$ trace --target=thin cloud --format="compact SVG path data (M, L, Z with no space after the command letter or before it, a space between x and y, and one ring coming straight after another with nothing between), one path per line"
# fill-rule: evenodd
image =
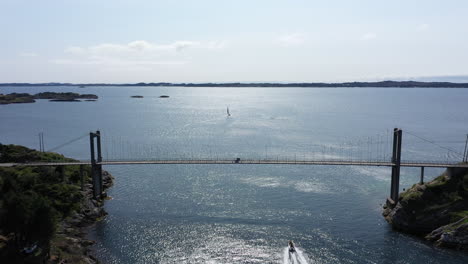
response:
M178 41L168 44L156 44L152 43L142 40L138 40L126 44L104 43L93 46L87 47L68 47L65 51L70 53L84 53L101 54L124 53L135 53L166 51L175 51L180 52L191 47L194 47L202 45L198 42L192 41Z
M62 59L50 60L50 62L55 64L64 65L92 65L123 66L138 65L142 66L161 65L181 65L189 63L186 61L143 61L136 60L132 61L126 60L108 60L98 59L84 60Z
M370 40L378 38L376 37L378 36L374 33L370 32L365 34L360 38L363 40Z
M24 57L35 57L40 56L36 53L32 52L23 52L19 54L19 56Z
M191 47L200 45L201 44L197 42L187 41L178 41L173 44L173 48L174 47L176 51L180 52L186 49Z
M427 31L429 28L430 27L429 24L423 23L421 24L419 24L416 28L416 30L421 31Z
M164 44L159 44L153 43L143 40L136 40L126 44L112 43L102 43L97 45L85 47L75 46L67 47L64 51L66 57L53 60L50 61L55 64L68 65L89 65L126 66L144 65L148 66L153 65L181 65L189 63L185 53L192 49L219 49L225 45L220 42L213 42L203 43L196 41L176 41L172 43Z
M289 46L295 46L304 44L305 42L306 35L302 33L291 33L293 34L288 34L280 36L278 39L278 40L282 45Z
M209 49L221 49L225 48L227 44L226 41L211 41L207 43L206 46Z
M64 50L65 53L74 54L83 54L85 51L86 50L80 47L72 46L73 47L69 47Z

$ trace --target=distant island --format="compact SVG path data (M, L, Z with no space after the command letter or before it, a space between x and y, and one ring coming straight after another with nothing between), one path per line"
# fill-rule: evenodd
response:
M468 83L438 82L403 81L389 81L371 82L353 82L331 83L318 82L314 83L270 83L266 82L254 83L243 83L239 82L223 83L185 83L153 82L147 83L143 82L135 83L113 84L109 83L85 83L87 84L61 83L54 82L46 83L0 83L0 87L12 87L49 86L53 87L58 86L74 86L82 88L97 86L152 86L157 87L161 86L166 87L273 87L293 87L316 88L468 88Z
M81 94L69 92L64 93L48 92L38 93L33 95L26 93L18 93L4 94L0 94L0 104L5 104L28 103L34 103L36 99L47 99L54 102L80 102L80 99L85 99L85 101L95 101L99 96L92 94Z

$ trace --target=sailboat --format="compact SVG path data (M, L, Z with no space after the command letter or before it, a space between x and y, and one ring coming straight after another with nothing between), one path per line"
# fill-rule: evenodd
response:
M229 111L229 107L227 107L227 116L230 117L231 115Z

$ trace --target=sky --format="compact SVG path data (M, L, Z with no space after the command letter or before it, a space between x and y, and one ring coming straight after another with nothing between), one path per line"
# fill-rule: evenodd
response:
M431 80L468 81L468 1L464 0L275 0L51 0L0 0L0 82L71 82L75 83L190 82L325 82L399 80L412 79Z

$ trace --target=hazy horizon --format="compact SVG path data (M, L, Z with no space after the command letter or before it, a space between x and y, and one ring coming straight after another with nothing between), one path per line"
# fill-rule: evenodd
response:
M407 81L426 82L439 82L462 83L468 83L468 75L466 76L426 76L422 77L400 78L388 78L361 80L354 80L335 82L322 82L325 83L336 83L359 82L377 82L388 81L403 82ZM298 83L302 83L302 82L292 81L232 81L218 82L214 81L196 82L187 81L183 82L171 81L173 82L156 80L154 81L150 81L142 82L138 81L128 82L112 82L108 81L96 82L94 83L113 84L119 85L122 84L153 83L165 83L165 82L174 84L183 83L191 83L195 84L204 83L211 83L215 84L218 83L222 84L227 83L275 83L279 84ZM48 81L43 82L0 82L0 84L17 83L28 83L32 84L51 83L58 83L81 84L94 84L91 82L68 82ZM304 82L305 83L323 83L319 82L309 81L311 82Z

